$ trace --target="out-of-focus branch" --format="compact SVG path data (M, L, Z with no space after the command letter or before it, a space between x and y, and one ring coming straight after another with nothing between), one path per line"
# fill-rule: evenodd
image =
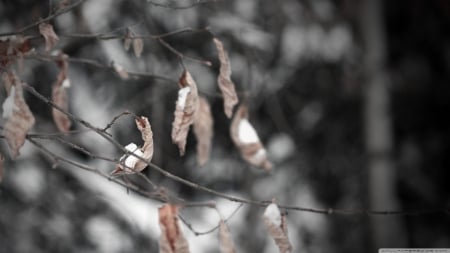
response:
M147 0L147 3L152 5L155 6L170 9L179 9L179 10L192 8L205 4L219 2L224 0L206 0L202 1L198 0L196 2L186 5L182 6L169 4L160 3L155 1L149 0Z
M80 0L78 1L73 3L62 9L60 9L54 13L34 23L28 25L22 28L15 32L0 33L0 37L2 37L14 35L21 34L27 31L28 30L38 26L42 23L47 22L67 12L68 12L78 6L86 0Z

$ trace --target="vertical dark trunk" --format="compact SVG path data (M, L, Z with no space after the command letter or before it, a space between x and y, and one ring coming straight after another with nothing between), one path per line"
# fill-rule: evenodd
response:
M392 160L393 138L390 108L389 78L385 69L386 57L386 44L382 13L382 1L378 0L365 0L362 6L361 26L365 49L364 64L365 81L366 81L364 89L365 105L364 117L367 158L368 178L368 205L371 210L391 210L399 208L395 187L396 181L396 169ZM381 247L405 247L405 238L402 226L401 217L395 216L374 216L370 218L370 241L371 239L370 251L374 252Z

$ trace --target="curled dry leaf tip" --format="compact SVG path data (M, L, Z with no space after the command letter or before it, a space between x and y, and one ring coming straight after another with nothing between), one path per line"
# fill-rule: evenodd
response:
M44 37L45 41L45 50L48 51L55 47L59 40L59 38L54 31L53 26L50 24L45 22L40 24L39 25L39 30L40 34Z

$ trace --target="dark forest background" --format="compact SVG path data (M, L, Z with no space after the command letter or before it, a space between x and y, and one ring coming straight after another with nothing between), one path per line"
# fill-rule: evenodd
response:
M273 1L251 0L191 1L103 1L85 0L78 7L50 21L61 39L57 47L74 59L69 65L70 91L70 112L99 127L103 127L116 115L125 110L148 117L152 125L155 143L154 164L181 177L219 191L251 199L270 200L275 197L280 203L303 207L354 210L353 214L322 214L288 211L289 236L296 252L372 252L387 247L450 248L449 181L450 126L447 120L450 110L450 2L443 0L378 1L374 0L291 0ZM61 163L53 169L54 161L32 145L26 144L17 160L9 160L7 143L1 139L0 150L6 156L4 177L0 185L0 252L158 252L157 202L143 198L107 180ZM210 161L202 168L196 164L195 137L189 135L186 156L179 158L177 147L170 142L170 130L178 88L176 82L182 71L179 58L155 39L145 39L143 57L138 58L123 49L123 40L76 36L82 34L111 34L123 36L128 26L137 34L161 34L189 27L193 30L165 37L166 42L187 57L182 60L197 82L200 93L207 97L212 106L215 133ZM216 82L219 66L211 35L221 39L229 52L234 80L241 101L249 106L250 118L267 150L274 167L272 172L267 173L246 164L240 157L229 136L230 120L225 117L221 98ZM263 207L244 205L230 220L229 225L239 252L276 252L273 242L264 231L261 220ZM46 16L58 6L58 1L1 0L0 5L0 34L13 32ZM48 98L58 70L54 62L25 58L21 78ZM233 211L237 204L172 181L150 168L143 171L155 182L189 201L216 200L226 216ZM37 119L32 133L56 133L49 106L25 92L27 103ZM65 136L67 140L91 151L117 158L122 154L92 133L83 133ZM58 142L43 140L43 144L65 156L107 172L114 170L113 164L91 158ZM124 145L130 142L140 143L140 136L131 118L122 118L111 129L112 136ZM215 226L215 219L206 208L183 209L182 214L194 227L205 230ZM197 237L185 227L192 252L219 252L216 233ZM112 61L128 70L149 75L123 80L109 68ZM43 41L36 28L25 31L25 35L36 36L31 42L36 51L43 52ZM366 215L366 210L381 211L401 210L399 215ZM128 179L144 188L149 186L137 176ZM212 61L211 68L189 57ZM100 66L89 64L79 59L96 61ZM4 101L6 94L2 87L0 101ZM83 129L79 124L74 124L73 130ZM152 74L167 78L153 78Z

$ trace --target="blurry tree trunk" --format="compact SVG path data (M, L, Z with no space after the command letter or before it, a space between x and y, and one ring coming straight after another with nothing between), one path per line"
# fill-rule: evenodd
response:
M364 69L365 81L364 92L365 104L364 117L366 145L368 168L368 203L371 210L395 210L399 208L395 187L396 177L396 170L392 160L393 137L392 128L392 122L390 112L390 106L389 79L385 70L386 56L386 44L382 13L382 1L378 0L365 0L362 5L361 18L361 26L365 49L364 60ZM371 252L376 252L379 247L406 247L401 218L397 216L372 216L370 219L370 228Z

